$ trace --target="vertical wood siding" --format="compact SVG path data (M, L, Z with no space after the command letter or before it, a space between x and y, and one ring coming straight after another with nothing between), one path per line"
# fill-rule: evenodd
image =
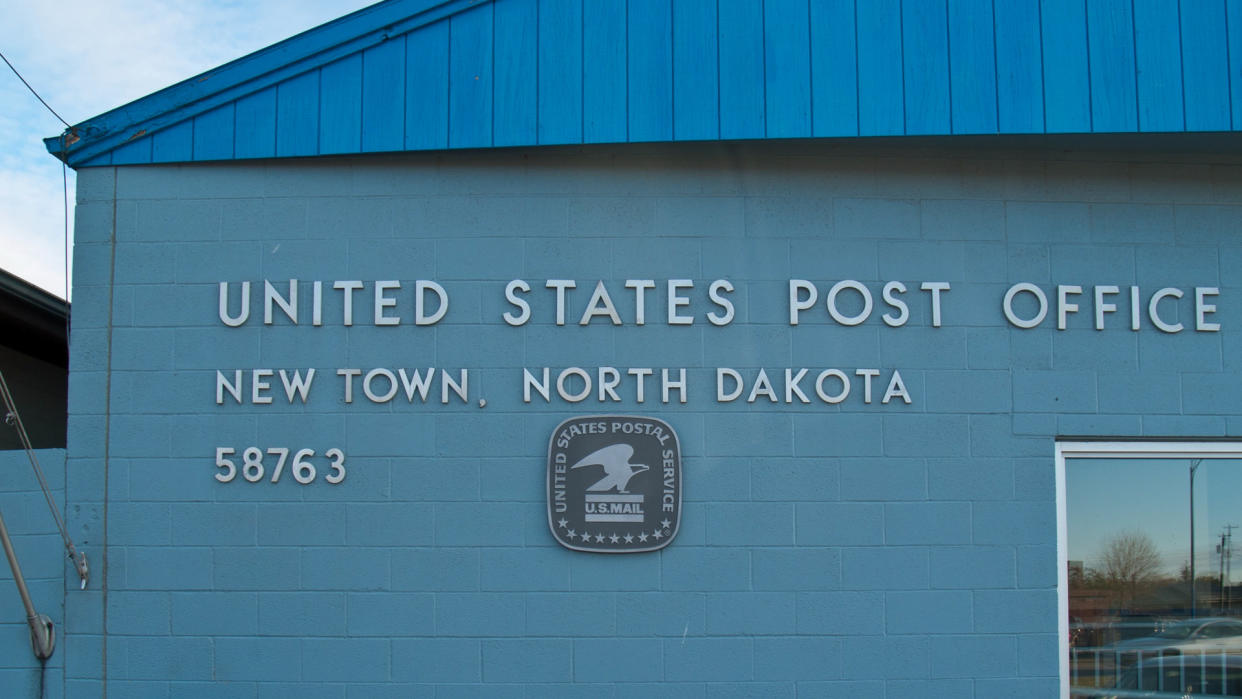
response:
M991 3L995 37L995 93L997 101L997 129L999 133L1014 134L1042 133L1045 127L1045 92L1044 77L1047 64L1042 43L1041 4L1039 0L995 0Z
M502 2L497 5L498 14L505 8L527 8L537 16L537 36L532 32L530 39L531 56L538 54L537 74L529 76L528 84L538 96L529 103L538 113L531 113L532 123L537 123L537 140L534 134L496 145L511 145L580 143L583 139L583 0L541 0L537 2ZM509 128L500 122L504 114L497 113L497 130Z
M362 56L361 129L361 150L368 152L401 150L404 142L404 99L406 47L406 37L397 37L364 52Z
M751 0L491 0L298 75L77 164L96 165L411 150L614 142L910 135L1221 131L1240 128L1242 76L1242 0Z
M497 56L506 56L508 60L496 61L495 70L493 144L499 146L529 144L537 138L537 113L551 111L542 107L537 100L541 96L537 84L540 75L545 74L542 56L537 56L537 35L542 32L537 25L540 15L536 3L501 3L495 7L495 50ZM575 51L575 56L580 63L581 57Z
M998 132L997 65L999 58L996 54L993 0L948 0L948 30L951 119L953 134L994 134Z
M627 138L627 86L626 40L628 29L626 19L626 0L591 0L584 5L583 34L583 133L585 142L624 142Z
M442 21L411 33L406 39L405 102L406 112L404 141L406 150L424 150L445 148L448 143L449 53L449 21Z
M858 58L854 0L810 0L811 60L811 87L813 136L858 136L858 115Z

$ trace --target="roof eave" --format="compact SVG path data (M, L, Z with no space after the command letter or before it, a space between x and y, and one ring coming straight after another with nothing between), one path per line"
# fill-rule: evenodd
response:
M150 95L74 125L61 134L43 140L50 154L75 167L128 142L198 115L227 102L254 93L282 80L313 69L349 54L491 0L387 0L357 11L178 83Z

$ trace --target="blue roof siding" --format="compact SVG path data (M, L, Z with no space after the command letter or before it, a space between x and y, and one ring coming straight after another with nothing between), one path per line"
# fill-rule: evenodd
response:
M236 103L234 157L239 158L265 158L274 156L276 149L276 138L277 88L270 87L240 99Z
M810 7L812 103L813 135L819 137L858 136L858 84L857 39L854 0L811 0Z
M808 137L812 135L812 120L809 6L805 0L764 0L766 136L770 138Z
M153 133L265 88L288 81L328 63L449 16L487 0L390 0L366 8L219 67L77 125L79 141L70 148L70 164L74 165L131 141L140 133ZM47 139L49 151L55 153L60 149Z
M1131 0L1087 0L1087 21L1091 90L1092 131L1099 133L1136 132L1138 125L1137 113L1134 32Z
M314 155L318 153L320 86L319 70L315 70L279 84L277 91L277 125L276 138L277 156L281 157Z
M1043 0L1041 6L1044 111L1045 133L1089 133L1092 129L1091 100L1091 83L1088 59L1086 12L1083 0Z
M405 150L443 149L448 146L448 113L447 109L449 90L449 22L440 22L411 33L406 40Z
M495 106L493 141L496 146L529 144L537 139L537 113L551 111L540 107L536 101L544 95L538 89L537 78L553 73L545 70L542 54L537 55L537 36L548 33L536 26L543 14L535 3L509 0L496 2L494 18L496 55L509 57L496 63L494 96ZM580 42L580 10L578 21L569 23L574 27L575 49ZM581 73L580 54L576 50L573 54L578 62L576 84L580 88ZM550 40L538 47L541 51L556 44ZM580 123L580 115L573 120Z
M389 0L80 124L66 159L76 166L419 150L608 142L913 135L1220 131L1237 128L1242 103L1242 41L1242 0L775 0ZM49 152L60 152L60 137L46 140Z
M103 158L110 156L110 162L100 163L105 164L119 165L148 163L152 162L152 136L143 136L121 146L110 152L103 153L98 157Z
M153 134L151 156L154 162L179 162L191 160L193 151L193 121L185 121Z
M765 93L763 57L763 16L761 4L739 0L721 0L719 4L719 62L718 66L720 91L719 106L720 135L722 139L764 138Z
M1228 73L1231 110L1231 121L1233 130L1242 130L1242 0L1228 0L1226 7L1227 18L1226 29L1228 40L1227 52L1229 69ZM1184 22L1183 26L1188 28L1189 24Z
M1177 4L1161 0L1134 0L1134 35L1138 93L1138 124L1141 131L1167 132L1185 130L1182 78L1180 22Z
M953 134L990 134L998 132L997 101L996 55L994 35L994 13L992 0L948 0L949 60Z
M402 150L404 140L404 95L406 48L406 37L400 36L367 50L362 55L361 130L361 150L365 152Z
M673 139L672 44L672 15L671 0L628 0L628 91L629 141L669 141Z
M1044 77L1040 4L1039 0L1003 0L992 4L995 33L995 70L998 128L999 133L1015 134L1040 133L1044 131Z
M1230 129L1230 106L1228 90L1218 89L1223 85L1229 85L1228 61L1228 47L1226 37L1226 8L1224 0L1205 1L1182 4L1179 24L1185 111L1185 130L1190 131L1226 131Z
M319 152L324 154L345 153L356 153L361 151L362 132L362 54L358 53L323 67L320 72L320 91Z
M903 135L905 128L905 105L904 101L901 5L900 0L875 0L857 3L856 10L858 53L859 131L862 136Z
M532 30L529 39L529 57L533 59L537 48L538 62L530 61L530 74L524 76L532 93L537 89L537 100L531 95L526 104L531 109L530 120L532 125L537 124L537 133L498 141L497 145L524 145L536 142L542 144L581 143L583 139L583 0L503 0L497 4L497 54L513 57L497 62L498 73L503 70L502 65L527 63L524 45L521 51L502 52L500 13L507 7L510 14L519 10L531 18ZM506 115L497 105L497 133L513 127L502 122ZM537 17L538 41L534 32ZM498 101L502 92L498 89Z
M113 164L113 158L114 152L106 152L85 162L80 164L79 167L91 167L108 166ZM147 159L142 162L149 162L149 155Z
M703 66L716 66L718 53L718 35L717 4L714 0L677 0L673 4L673 51L674 137L680 140L713 140L719 138L719 73L715 70L705 70Z
M905 134L910 135L940 135L953 133L950 114L949 53L947 30L947 9L945 0L903 0L901 20L902 34L903 82L905 97Z
M624 142L627 138L627 88L626 43L627 29L625 0L592 0L584 4L583 27L583 135L586 142Z
M193 118L193 159L198 160L226 160L234 158L235 130L235 104L231 103Z
M492 146L493 88L493 5L488 3L456 15L450 19L449 86L449 148L472 148Z

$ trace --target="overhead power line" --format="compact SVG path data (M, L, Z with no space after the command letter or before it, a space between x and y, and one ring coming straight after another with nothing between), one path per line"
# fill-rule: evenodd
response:
M69 229L67 169L62 158L62 175L64 215L64 235L65 247L64 256L65 292L64 296L67 303L69 299ZM20 73L1 51L0 57L13 73L40 103L71 132L73 127L51 107ZM68 336L68 327L69 319L66 315L66 331ZM62 147L66 141L62 136Z
M61 117L38 93L26 80L7 58L0 51L0 57L4 62L30 92L38 99L41 104L67 128L72 128L70 124Z

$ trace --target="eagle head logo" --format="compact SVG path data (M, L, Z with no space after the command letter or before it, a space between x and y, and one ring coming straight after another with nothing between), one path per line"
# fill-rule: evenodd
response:
M649 470L649 465L629 463L635 451L630 444L620 443L598 449L572 465L570 469L596 465L602 466L606 475L603 479L585 489L592 492L606 492L614 488L620 493L628 492L626 488L630 480L639 473Z

